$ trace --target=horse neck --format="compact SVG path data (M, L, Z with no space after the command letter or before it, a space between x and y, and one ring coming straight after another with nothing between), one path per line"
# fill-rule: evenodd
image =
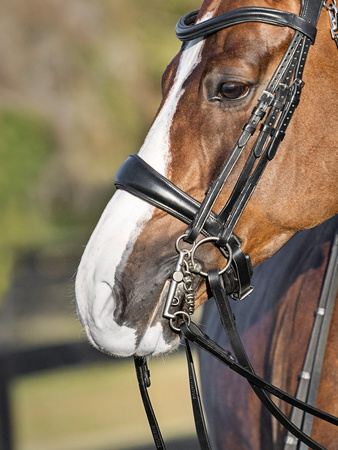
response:
M252 354L255 370L268 380L291 394L295 394L312 330L314 319L314 313L317 308L333 239L338 225L338 217L336 216L318 227L303 232L296 236L272 258L257 268L253 281L256 291L253 301L258 304L252 305L248 316L239 312L241 305L236 308L237 315L241 314L246 322L244 336L244 342L248 352ZM334 414L338 414L338 393L335 394L335 385L338 381L338 363L335 356L338 343L338 305L336 305L326 349L317 406ZM330 448L330 430L324 425L315 421L314 432L321 443L327 440L327 447ZM273 433L275 437L284 433L283 428L275 423ZM280 405L288 415L291 408L280 401Z

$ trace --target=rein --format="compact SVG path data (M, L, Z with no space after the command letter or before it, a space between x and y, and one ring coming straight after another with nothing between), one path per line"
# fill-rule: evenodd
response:
M184 336L189 375L191 397L196 431L201 450L211 450L192 356L189 341L194 343L203 350L209 353L222 363L247 380L258 397L271 414L288 430L284 450L305 450L309 447L314 450L326 450L310 437L313 417L317 417L334 425L338 426L338 418L320 410L311 405L315 404L326 345L338 288L338 233L336 233L332 247L323 284L309 345L296 396L294 397L256 375L248 358L237 330L235 319L218 268L208 272L208 281L219 312L222 324L228 336L235 357L227 350L222 348L199 329L197 325L190 321L184 321L180 327L180 331ZM162 450L166 448L155 416L147 390L150 386L150 373L148 369L146 357L134 357L140 392L153 436L156 449ZM270 399L268 393L294 406L290 421ZM298 397L305 397L307 403ZM299 428L303 423L303 430Z
M163 315L168 319L172 329L184 335L187 353L192 401L198 438L202 450L211 449L204 418L189 345L190 340L239 374L247 379L255 393L270 412L296 438L296 442L288 435L287 450L295 447L299 441L315 450L324 450L323 446L310 439L311 427L306 419L304 430L300 429L302 418L291 422L273 402L267 393L274 395L306 413L338 426L338 418L330 415L313 407L318 386L309 390L310 396L303 401L288 394L257 376L247 356L236 327L228 296L235 300L242 300L253 291L250 282L253 272L249 255L245 255L241 249L241 241L234 233L234 229L268 164L274 158L298 104L304 83L302 79L304 68L310 45L314 43L319 15L323 6L328 10L332 26L331 34L337 45L337 9L335 5L325 6L323 0L303 0L299 15L267 8L249 7L236 9L194 25L198 11L194 11L181 18L176 27L177 36L184 42L206 37L228 27L247 22L260 22L294 29L295 33L287 50L265 90L261 94L251 115L225 164L201 203L195 200L157 172L137 155L131 155L118 171L115 180L116 187L125 190L174 216L188 225L186 232L176 242L178 260L173 274ZM219 346L207 336L191 321L190 316L195 309L191 281L192 273L206 277L219 311L223 326L228 336L234 356ZM142 397L157 449L166 449L147 392L150 382L146 358L135 356L135 365ZM223 187L259 124L261 124L259 133L235 186L226 204L217 216L212 209ZM210 241L219 249L227 261L223 270L214 269L205 274L195 260L195 251L201 245ZM330 323L330 314L326 314L324 327L316 320L310 347L324 348ZM333 309L337 289L336 285L330 295L324 296L327 300L326 309ZM324 283L332 286L336 270L327 271ZM181 305L177 293L179 286L184 292L184 305L181 310L171 312ZM321 366L315 353L311 350L306 359L316 363L315 371ZM332 251L329 266L337 267L335 256ZM181 239L192 248L182 247ZM200 234L205 236L201 241L195 241ZM324 308L320 304L318 318ZM317 332L317 327L322 328L321 333ZM303 373L310 373L306 367ZM304 390L301 383L298 390Z

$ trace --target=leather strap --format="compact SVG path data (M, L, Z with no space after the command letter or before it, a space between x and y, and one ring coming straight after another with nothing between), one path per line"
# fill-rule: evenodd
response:
M180 189L160 174L136 154L129 156L119 169L115 178L115 184L118 189L122 189L167 212L182 221L188 224L192 223L201 205L198 201L194 199ZM252 290L250 282L253 271L250 258L242 252L241 248L240 241L233 233L229 238L228 242L231 247L233 255L231 272L224 275L233 278L232 283L235 289L229 292L235 300L240 300L249 295ZM221 233L223 225L214 213L210 212L204 224L204 228L201 232L206 236L216 236ZM224 248L219 248L223 252Z
M195 23L199 10L194 11L187 14L180 19L176 27L176 36L183 42L199 38L204 38L212 34L232 26L249 22L258 22L283 27L289 27L301 32L308 37L314 43L316 35L316 25L308 22L306 19L292 13L269 8L255 7L244 7L232 10L200 23L196 24Z
M302 432L296 425L285 416L266 394L268 392L293 405L299 411L304 411L338 426L338 418L310 406L315 403L323 358L328 333L338 287L337 273L338 269L338 235L337 233L332 247L318 307L319 313L316 317L324 317L320 332L317 329L317 320L315 323L306 358L304 370L309 366L313 367L313 376L310 381L316 386L311 388L307 399L310 404L305 403L257 377L247 356L236 326L236 322L231 309L222 280L217 269L209 272L208 281L218 308L223 326L229 338L230 343L237 360L232 356L230 352L220 347L200 330L195 324L182 323L181 330L185 336L187 360L188 364L191 396L196 429L201 450L211 450L206 426L192 357L188 340L194 342L233 370L246 378L257 395L270 412L289 432L285 450L295 448L299 440L301 444L300 450L305 450L308 446L315 450L325 450L324 447L312 440L309 436L311 432L312 416L305 422L305 426ZM147 391L150 384L150 376L145 357L135 357L135 364L140 391L152 433L156 448L166 450L162 437ZM316 346L315 355L312 355L311 346ZM321 309L325 309L325 317L321 313Z
M272 384L267 382L263 379L240 365L235 360L229 356L229 352L225 350L212 340L197 327L198 326L191 321L189 325L185 322L180 327L181 331L188 340L195 343L199 347L208 352L221 362L237 373L245 378L253 385L268 392L286 402L334 425L338 426L338 418L298 400Z
M188 225L194 218L200 206L199 202L191 197L159 173L141 158L136 154L132 154L127 159L120 167L115 177L115 185L117 189L122 189L169 213ZM206 235L213 235L221 230L221 225L217 220L216 215L211 213L207 224L204 231Z
M218 245L225 246L235 227L246 205L254 191L262 174L270 161L274 158L280 143L284 138L287 127L298 104L302 86L301 77L307 54L309 45L300 33L296 32L290 44L288 49L271 79L266 89L261 96L231 153L203 200L194 220L188 227L186 241L190 243L194 242L201 231L223 187L244 150L250 138L254 133L259 123L265 115L267 110L271 106L267 119L262 127L259 135L232 195L217 219L224 224ZM280 112L280 117L275 128L268 121L273 113L278 116ZM250 176L250 170L257 159L259 159L256 170ZM284 90L284 97L279 95ZM294 76L295 81L290 85ZM267 148L262 152L267 143Z
M148 394L147 389L150 385L150 373L147 366L147 362L146 358L142 357L134 357L134 362L141 396L150 427L154 441L156 449L160 450L164 450L166 449L156 417L154 413L150 399Z
M312 405L316 404L317 397L321 373L324 359L325 351L338 289L338 233L337 231L332 246L317 309L315 312L315 318L311 335L303 367L299 379L296 397ZM311 415L305 415L301 410L293 409L291 413L291 421L301 427L305 434L311 435L313 418ZM284 450L295 450L299 444L298 439L288 433L285 445ZM298 450L307 450L308 447L302 443Z
M208 277L209 285L213 294L220 316L222 324L228 336L230 344L239 364L254 373L251 363L247 355L237 329L235 319L220 276L218 270L213 270L208 273ZM277 420L290 432L303 442L304 442L315 450L324 448L314 441L291 422L272 401L265 391L251 384L251 386L262 403Z
M116 177L116 185L166 211L189 225L187 242L193 242L199 233L219 237L221 249L233 236L233 230L267 164L274 156L280 143L297 104L302 86L301 78L310 42L314 42L316 34L316 27L323 0L303 0L300 17L287 12L258 7L240 8L193 26L198 10L183 17L177 26L177 36L184 41L204 37L230 26L246 22L261 22L279 26L287 26L297 30L288 49L267 88L260 97L259 102L236 144L232 153L203 202L201 204L168 181L137 156L133 154L120 169ZM209 274L209 279L221 316L222 322L228 334L239 364L233 357L205 335L193 324L182 323L181 329L186 338L194 342L232 369L247 379L262 402L279 421L283 425L305 444L316 450L324 449L291 423L281 412L267 395L266 391L308 413L334 424L338 426L338 419L293 397L260 378L255 374L239 337L227 298L222 279L216 271ZM273 100L275 111L283 111L275 129L265 123L262 128L261 132L233 194L219 216L212 213L212 208L231 171ZM152 431L156 448L165 449L163 441L147 392L149 384L149 374L145 358L135 357L135 365L142 397ZM192 390L194 414L197 422L197 430L202 449L209 450L210 446L207 434L199 397L195 395L198 391L196 377L189 367ZM277 87L282 82L289 87L287 102L283 108L279 98L274 99ZM260 158L254 173L249 176L252 168L255 164L255 158ZM262 151L270 135L271 139L262 155ZM143 169L130 172L130 168L135 166ZM145 171L149 175L145 181L142 175ZM297 51L302 56L298 59L294 58ZM187 355L189 364L191 356L189 348ZM294 73L294 84L290 85ZM246 266L249 275L248 262ZM236 267L235 272L240 273Z
M323 8L324 0L302 0L301 3L300 17L304 18L307 22L311 23L313 26L317 26L317 25L322 8Z
M191 353L189 341L185 338L186 354L187 362L189 374L189 382L192 405L195 423L195 427L201 450L211 450L211 447L209 439L201 401L195 369L192 355Z

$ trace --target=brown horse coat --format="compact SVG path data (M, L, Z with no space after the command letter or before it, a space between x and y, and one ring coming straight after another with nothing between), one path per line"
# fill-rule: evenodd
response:
M338 215L318 227L297 234L276 254L266 262L256 268L252 282L254 290L250 297L241 302L231 302L240 334L243 339L246 350L251 358L255 370L260 376L293 395L296 391L298 376L301 372L317 306L332 240L338 228ZM258 400L246 381L242 379L209 355L201 351L200 360L203 399L206 409L210 431L216 449L249 450L282 449L286 430L278 426ZM338 365L337 361L338 329L332 325L326 351L317 406L334 415L338 415ZM218 311L212 299L206 303L202 321L204 331L221 346L228 346L227 338L220 322ZM338 431L335 426L314 421L313 437L330 450L338 448ZM337 302L332 322L337 324L338 306ZM291 409L275 398L276 403L283 406L285 412Z

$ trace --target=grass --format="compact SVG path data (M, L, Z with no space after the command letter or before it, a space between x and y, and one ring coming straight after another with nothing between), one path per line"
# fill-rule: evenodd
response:
M151 444L152 440L139 392L132 360L125 360L117 363L85 366L79 369L60 370L19 378L12 383L11 396L13 404L16 450L78 450L129 449L138 445ZM149 364L152 384L149 393L165 439L191 436L194 430L189 394L189 385L184 354L176 354L166 358L153 360Z

